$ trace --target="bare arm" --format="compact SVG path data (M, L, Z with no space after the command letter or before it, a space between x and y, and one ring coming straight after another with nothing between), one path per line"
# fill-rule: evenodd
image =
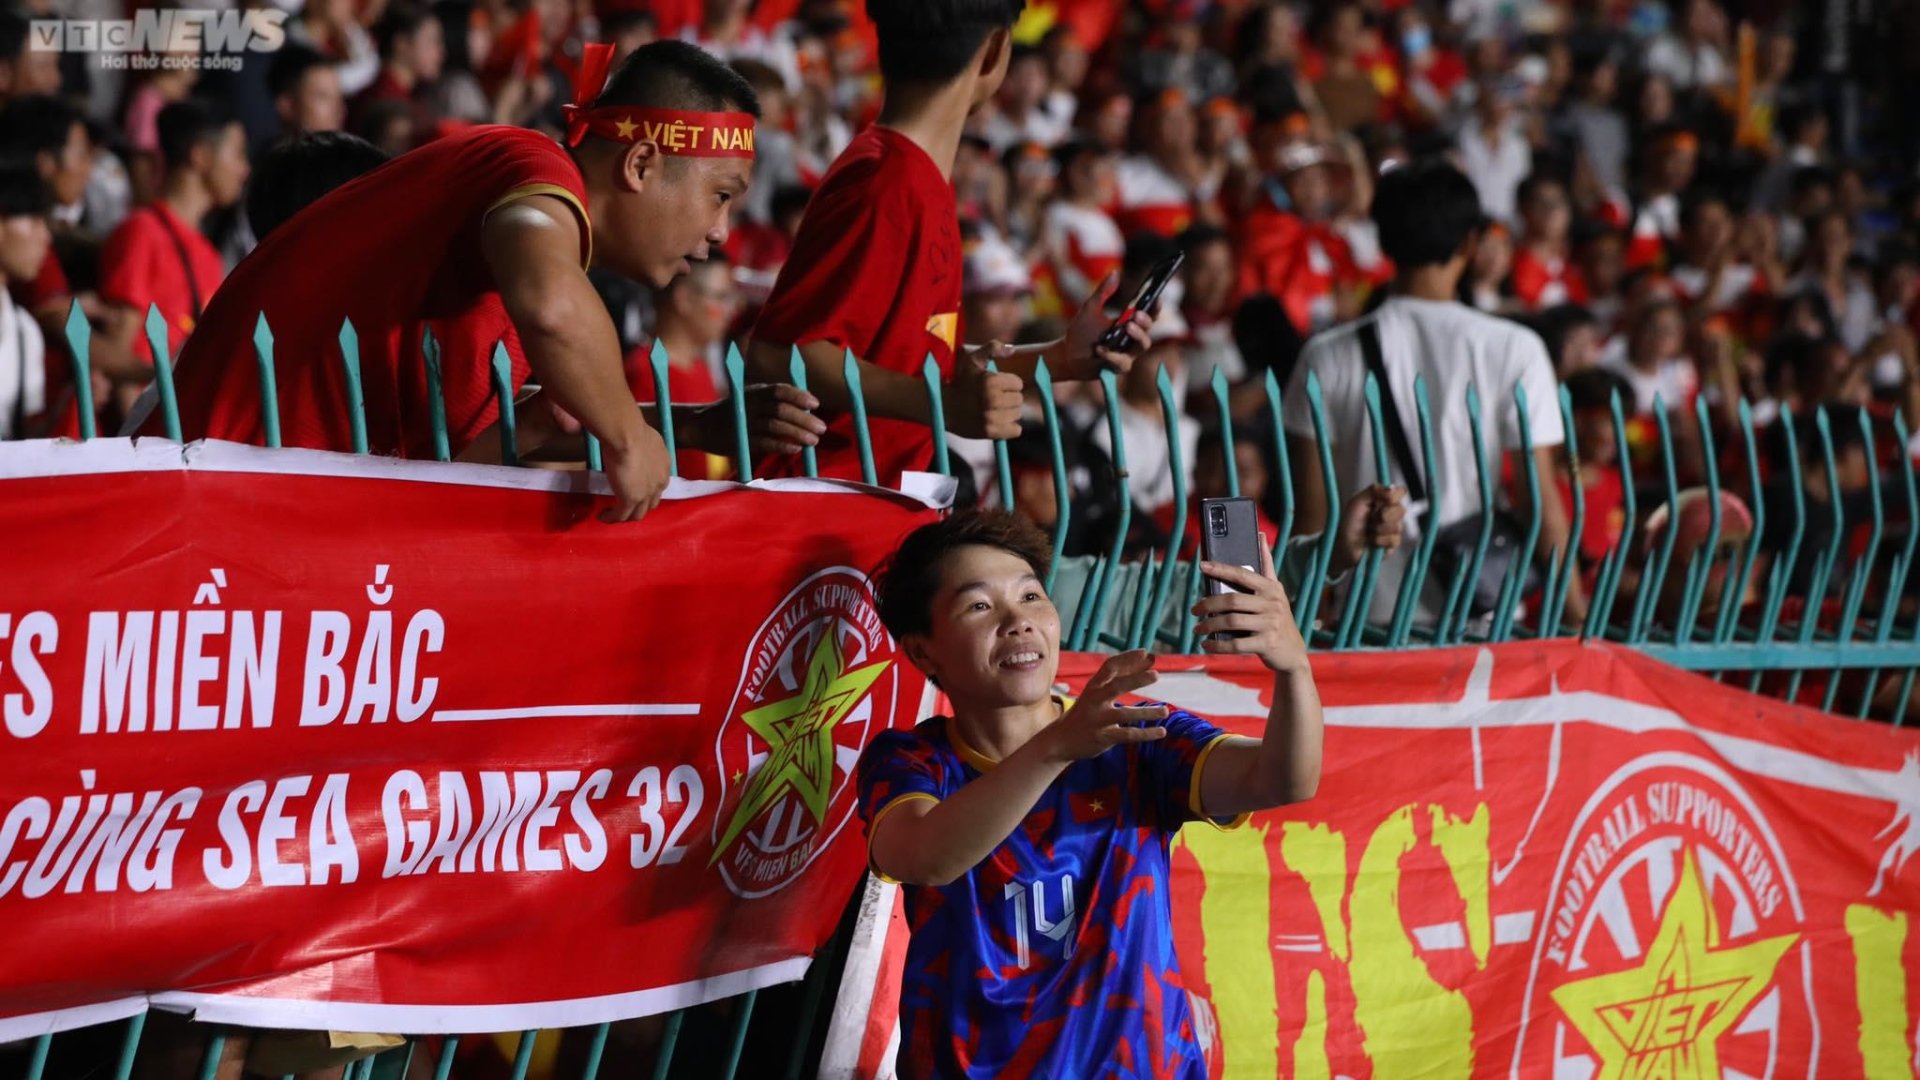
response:
M945 800L915 799L882 816L870 835L870 859L875 870L904 883L939 886L952 882L986 859L1020 824L1047 788L1072 762L1102 753L1114 746L1164 738L1164 726L1139 726L1166 719L1166 706L1124 707L1114 705L1115 698L1141 689L1155 681L1150 653L1136 651L1112 656L1090 680L1075 706L1005 759Z
M532 368L547 397L601 441L607 474L620 503L610 520L637 520L656 504L668 480L666 454L659 435L643 421L624 379L617 331L579 262L581 224L570 206L556 197L536 194L498 209L486 220L482 232L483 253Z
M1221 743L1208 760L1209 766L1201 775L1200 807L1209 817L1224 817L1310 799L1316 791L1322 771L1323 713L1304 644L1266 548L1262 545L1262 573L1256 574L1239 567L1207 563L1201 568L1208 576L1247 591L1209 597L1195 606L1197 633L1237 632L1243 635L1220 640L1204 639L1203 650L1214 655L1253 655L1259 657L1275 675L1273 701L1262 740L1231 738Z

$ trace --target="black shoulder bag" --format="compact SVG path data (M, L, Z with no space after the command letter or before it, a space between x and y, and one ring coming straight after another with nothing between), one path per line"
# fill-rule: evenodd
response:
M1486 551L1468 595L1468 617L1478 617L1493 611L1526 537L1526 530L1512 513L1495 504ZM1358 333L1366 365L1378 384L1388 444L1414 504L1428 501L1428 490L1414 459L1384 365L1377 320L1368 319L1359 324ZM1479 512L1440 529L1434 539L1430 566L1443 582L1451 583L1470 566L1478 547L1486 515ZM1530 558L1523 572L1521 595L1542 586L1538 567ZM1429 504L1428 521L1439 511L1437 505Z

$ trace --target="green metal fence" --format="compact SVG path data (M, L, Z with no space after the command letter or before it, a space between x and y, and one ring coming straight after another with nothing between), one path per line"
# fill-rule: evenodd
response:
M1657 439L1638 467L1625 409L1617 394L1610 404L1610 434L1623 471L1625 535L1592 566L1582 567L1576 549L1540 551L1541 500L1558 496L1529 453L1518 454L1515 482L1531 495L1521 551L1492 611L1474 618L1468 598L1493 536L1489 513L1472 558L1447 582L1434 579L1435 528L1420 530L1386 621L1368 623L1384 556L1368 554L1337 589L1328 586L1335 530L1300 541L1309 555L1294 607L1311 647L1332 650L1413 648L1566 636L1621 642L1682 667L1854 714L1904 721L1920 662L1920 610L1904 602L1920 509L1905 420L1877 421L1865 410L1814 413L1815 448L1801 448L1791 414L1779 426L1792 513L1784 544L1761 575L1767 512L1760 438L1749 403L1739 402L1717 429L1703 399L1686 419L1703 435L1708 534L1678 557L1679 522L1639 543L1641 510L1681 499L1673 415L1655 408ZM1099 376L1118 510L1102 550L1057 561L1048 584L1063 612L1065 648L1094 651L1146 647L1183 654L1196 651L1191 606L1202 586L1195 562L1182 556L1190 500L1173 382L1162 368L1156 387L1174 486L1173 524L1164 543L1141 554L1127 548L1134 509L1125 492L1127 456L1116 377ZM839 974L851 921L847 920L802 984L757 992L657 1019L647 1076L735 1074L804 1076L823 1034L822 997ZM1235 425L1261 431L1275 479L1275 558L1295 543L1296 510L1280 383L1265 375L1263 410L1236 420L1224 378L1210 384L1228 494L1239 494ZM145 1014L124 1022L43 1037L12 1049L28 1080L41 1079L64 1044L92 1046L106 1076L128 1080L141 1056ZM1046 432L1054 494L1053 540L1062 548L1076 515L1059 396L1043 362L1033 379L1039 425ZM347 1067L344 1080L453 1075L461 1037L421 1038ZM1851 543L1840 492L1843 456L1836 450L1836 415L1857 426L1869 473L1863 541ZM169 438L181 438L165 322L152 311L145 326L153 354L159 413ZM1501 462L1481 420L1488 404L1476 387L1468 392L1482 510L1492 510L1499 496ZM1304 384L1321 479L1333 521L1339 504L1327 412L1315 378ZM76 305L67 324L83 438L94 438L87 323ZM338 335L355 452L367 453L357 334L347 321ZM263 314L255 335L266 446L280 445L273 336ZM736 434L733 456L741 478L752 479L741 355L735 347L724 363ZM440 388L442 357L430 332L420 344L428 379L437 459L452 458ZM850 352L844 365L863 479L877 480L858 365ZM502 415L501 457L514 464L515 434L507 353L502 345L492 355L492 376ZM580 1077L598 1076L614 1024L569 1033ZM1380 390L1369 375L1364 389L1372 458L1381 477L1394 475L1382 427ZM1722 551L1721 492L1741 494L1754 517L1748 538ZM670 463L677 449L665 354L656 344L650 363ZM934 424L936 468L950 468L938 367L930 356L923 367ZM1512 402L1524 440L1530 408L1559 409L1571 459L1578 460L1572 399L1532 403L1516 388ZM1415 391L1418 467L1434 476L1434 416L1423 383ZM998 444L987 497L1012 506L1014 476L1007 445ZM200 1077L220 1074L228 1036L213 1028L198 1055ZM1802 473L1803 449L1812 450L1831 507L1817 515ZM538 1032L522 1032L509 1069L514 1080L528 1076ZM1567 617L1573 580L1584 572L1594 583L1585 619ZM1574 483L1570 535L1579 538L1589 507ZM1523 583L1528 558L1545 560L1545 586L1531 592ZM1802 552L1811 524L1827 530L1825 546ZM1437 612L1420 610L1430 579L1443 599ZM807 374L796 349L789 380L804 389ZM1794 589L1795 568L1809 558L1807 589ZM815 453L807 450L803 470L817 476ZM599 448L588 438L588 463L598 467ZM1883 476L1882 458L1898 464Z

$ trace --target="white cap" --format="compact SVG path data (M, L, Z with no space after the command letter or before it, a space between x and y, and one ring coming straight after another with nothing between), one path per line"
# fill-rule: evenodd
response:
M964 257L963 278L963 294L971 296L997 292L1028 293L1033 290L1029 269L1009 245L995 235L984 235L971 246Z

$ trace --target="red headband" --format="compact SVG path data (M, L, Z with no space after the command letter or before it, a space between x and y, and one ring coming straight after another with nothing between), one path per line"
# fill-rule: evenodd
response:
M588 133L614 141L630 143L643 140L655 143L663 153L685 156L754 158L755 118L745 112L710 112L617 105L594 108L592 103L606 83L615 49L611 44L590 44L584 49L574 102L563 107L569 146L577 146Z

